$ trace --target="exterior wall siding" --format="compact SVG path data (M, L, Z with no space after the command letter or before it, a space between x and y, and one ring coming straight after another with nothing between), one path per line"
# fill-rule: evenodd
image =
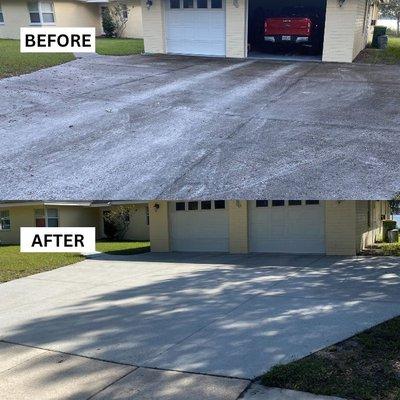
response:
M355 201L326 201L325 215L326 221L325 230L326 228L326 255L356 255L356 206Z
M43 204L34 205L6 208L0 208L4 210L9 210L11 223L11 230L0 231L0 242L6 244L19 244L21 227L35 227L35 219L34 212L36 209L57 208L59 215L59 227L95 227L98 237L100 233L99 226L98 210L84 207L62 206L43 206Z
M249 249L248 240L248 201L229 201L228 207L229 215L229 243L230 253L237 254L244 253L248 253Z
M136 1L129 2L130 10L128 15L128 19L125 30L122 37L131 38L143 38L142 12L142 9L140 0L134 0Z
M232 0L226 0L226 57L237 58L243 58L247 56L246 44L247 36L247 14L246 10L247 4L246 0L237 0L237 8Z
M50 26L65 27L95 27L97 35L101 35L101 23L99 6L95 4L86 4L71 0L59 1L54 1L55 24ZM19 39L19 35L20 27L30 27L29 13L26 0L2 0L1 2L5 23L0 26L0 38Z
M169 221L168 206L168 202L164 201L149 202L150 233L151 249L152 252L166 252L170 251L170 242Z
M164 14L164 9L163 0L153 0L153 5L147 10L146 4L146 0L142 0L142 14L143 32L145 53L161 54L166 52L165 43Z

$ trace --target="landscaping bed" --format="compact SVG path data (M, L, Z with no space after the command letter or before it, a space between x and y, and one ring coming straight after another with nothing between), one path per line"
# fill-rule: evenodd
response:
M275 366L262 377L261 381L263 385L309 392L322 395L329 395L358 400L400 400L400 316L376 326L335 345L326 348L300 360L284 365Z
M391 65L396 64L400 64L400 37L390 36L389 39L388 48L383 50L384 49L367 48L362 51L358 56L355 61L359 63L378 64L389 64Z
M80 254L58 253L21 253L18 245L2 245L0 248L0 283L54 269L79 262L84 260L86 257ZM102 252L114 255L125 255L136 254L150 251L150 242L131 242L125 241L121 242L105 241L99 241L96 245L96 250Z

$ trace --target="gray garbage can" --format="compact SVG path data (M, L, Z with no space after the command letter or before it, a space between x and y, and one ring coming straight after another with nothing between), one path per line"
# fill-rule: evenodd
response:
M388 231L388 238L390 243L397 243L399 240L399 231L398 229L395 229Z
M378 36L377 41L379 50L380 49L387 49L388 45L388 36L386 35L380 35L382 36Z

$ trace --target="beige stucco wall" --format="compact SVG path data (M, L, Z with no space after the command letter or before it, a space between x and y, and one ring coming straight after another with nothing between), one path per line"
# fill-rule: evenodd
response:
M327 9L326 16L325 35L323 53L323 61L334 62L352 62L359 52L364 49L370 36L372 31L371 24L371 19L377 13L372 10L368 13L364 30L364 21L366 0L346 0L344 4L340 7L337 0L327 0Z
M141 4L142 6L142 19L143 29L144 47L146 53L154 53L154 54L166 52L165 45L164 12L163 0L153 0L153 4L149 10L146 6L146 0L142 0Z
M357 201L357 228L356 245L359 251L367 246L376 242L382 240L383 229L382 228L382 215L387 219L391 218L389 205L388 201Z
M170 238L169 225L168 206L168 202L164 201L155 201L149 203L150 232L151 252L166 252L170 251Z
M229 201L228 205L229 219L229 248L231 253L246 253L249 251L248 240L248 206L247 201Z
M34 211L37 209L53 208L57 208L59 213L59 227L95 227L98 238L100 230L98 214L98 210L93 208L73 206L45 206L41 204L34 205L13 207L8 208L3 206L0 210L9 210L11 223L11 230L4 231L0 230L0 242L7 244L19 244L20 227L34 227L35 225Z
M226 56L234 58L243 58L247 56L247 49L246 51L247 43L247 12L246 10L247 4L246 0L237 0L237 8L232 0L226 0Z
M142 10L141 4L141 0L135 0L127 2L129 9L128 19L123 36L129 38L143 38Z
M129 205L130 223L128 229L124 238L125 240L140 241L145 241L149 240L150 236L150 231L149 226L147 223L147 212L148 208L147 204L137 204L133 205ZM99 209L98 214L100 229L100 237L105 239L104 228L103 211L109 209L109 207L103 207Z
M86 4L73 0L54 0L55 23L50 26L65 27L96 27L96 34L101 34L101 24L99 6L95 4ZM0 25L0 38L4 38L19 39L19 27L30 27L29 13L27 6L27 0L0 0L2 7L5 22L4 25Z

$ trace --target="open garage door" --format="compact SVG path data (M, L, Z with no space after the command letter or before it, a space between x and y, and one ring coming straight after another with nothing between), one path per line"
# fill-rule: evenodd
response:
M281 59L292 59L317 60L322 59L322 54L324 38L326 7L326 0L249 0L248 19L248 56Z
M227 208L227 203L222 200L219 201L195 201L170 203L169 207L171 246L172 251L192 251L229 252L229 221Z
M166 30L166 41L167 53L196 55L217 56L225 56L225 0L165 0Z
M325 210L324 203L312 200L308 201L293 200L289 201L278 200L272 201L260 200L258 201L253 201L249 203L249 244L251 252L288 253L302 253L325 254Z

